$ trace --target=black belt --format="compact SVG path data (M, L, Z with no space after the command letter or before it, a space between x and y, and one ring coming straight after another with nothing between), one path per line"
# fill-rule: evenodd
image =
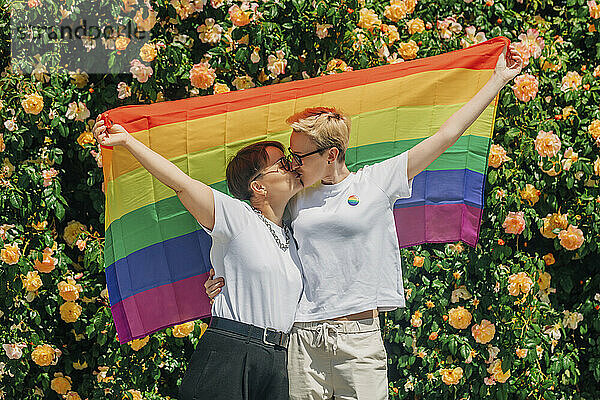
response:
M287 349L289 342L289 335L285 333L268 328L261 328L253 325L240 322L224 318L213 316L209 325L211 328L225 331L237 334L244 337L254 339L260 341L265 344L273 346L279 346Z

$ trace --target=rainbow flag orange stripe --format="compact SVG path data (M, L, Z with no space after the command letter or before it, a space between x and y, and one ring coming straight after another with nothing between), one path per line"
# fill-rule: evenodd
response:
M346 161L351 170L397 155L435 133L441 124L471 98L489 79L504 45L509 43L508 39L500 37L465 49L413 61L228 93L146 105L124 106L107 112L110 119L122 125L138 139L170 160L192 177L227 193L225 171L226 161L245 145L260 140L278 140L288 145L290 131L284 122L287 117L307 107L336 106L351 116L353 127ZM106 274L112 311L120 342L127 342L168 326L210 315L210 308L203 286L210 264L210 240L171 190L152 177L124 148L102 148L106 188L105 251ZM483 193L489 149L497 101L494 101L459 140L413 181L413 197L396 202L394 211L400 246L431 242L464 241L473 246L477 241L483 205Z

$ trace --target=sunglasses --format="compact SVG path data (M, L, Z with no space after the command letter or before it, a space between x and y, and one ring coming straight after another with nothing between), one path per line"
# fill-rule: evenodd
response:
M291 168L292 163L296 163L299 167L303 165L302 158L321 152L330 148L332 147L319 148L311 152L301 155L300 155L296 153L291 150L291 147L288 147L289 156L284 157L288 160L287 161Z
M285 157L287 156L283 156L274 163L273 165L280 164L280 167L277 168L277 170L268 171L263 173L264 172L260 172L249 182L251 182L257 179L262 176L266 175L270 173L280 172L280 169L283 169L285 171L291 171L292 169L291 162Z

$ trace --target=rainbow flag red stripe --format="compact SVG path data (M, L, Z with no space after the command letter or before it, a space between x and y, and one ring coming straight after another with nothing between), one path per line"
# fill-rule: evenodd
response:
M145 105L125 106L106 112L111 120L122 125L139 140L170 160L190 176L227 193L225 171L226 161L245 145L260 140L279 140L287 146L291 129L284 123L287 117L307 107L332 106L339 108L352 117L352 130L347 158L348 167L352 170L399 154L435 133L445 120L461 107L487 82L508 39L500 37L465 49L423 59L241 91ZM106 275L112 312L121 343L145 336L159 329L210 315L210 306L203 287L210 265L210 239L186 210L172 191L154 178L124 149L103 147L102 151L106 189L106 236L105 253ZM483 195L489 149L497 102L497 98L457 142L413 180L413 197L396 202L394 212L400 245L404 247L422 243L462 241L474 246L477 242L483 206Z

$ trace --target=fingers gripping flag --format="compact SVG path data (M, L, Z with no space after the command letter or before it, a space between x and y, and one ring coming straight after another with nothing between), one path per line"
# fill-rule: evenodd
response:
M287 117L307 107L330 106L338 108L352 117L352 129L346 161L351 170L400 154L436 132L440 126L482 88L491 76L497 60L508 40L500 37L468 48L424 59L234 92L145 105L124 106L105 113L111 120L122 125L139 140L174 163L187 174L226 193L225 163L242 147L259 140L279 140L287 146L291 129L284 123ZM105 254L106 274L112 312L120 343L142 337L163 328L210 315L210 306L203 284L210 268L210 238L181 203L173 191L154 178L122 147L102 147L106 197L105 222L106 231ZM462 241L474 246L478 239L482 213L485 176L497 102L497 97L455 144L413 180L413 197L396 201L394 208L399 244L403 247L424 243Z

